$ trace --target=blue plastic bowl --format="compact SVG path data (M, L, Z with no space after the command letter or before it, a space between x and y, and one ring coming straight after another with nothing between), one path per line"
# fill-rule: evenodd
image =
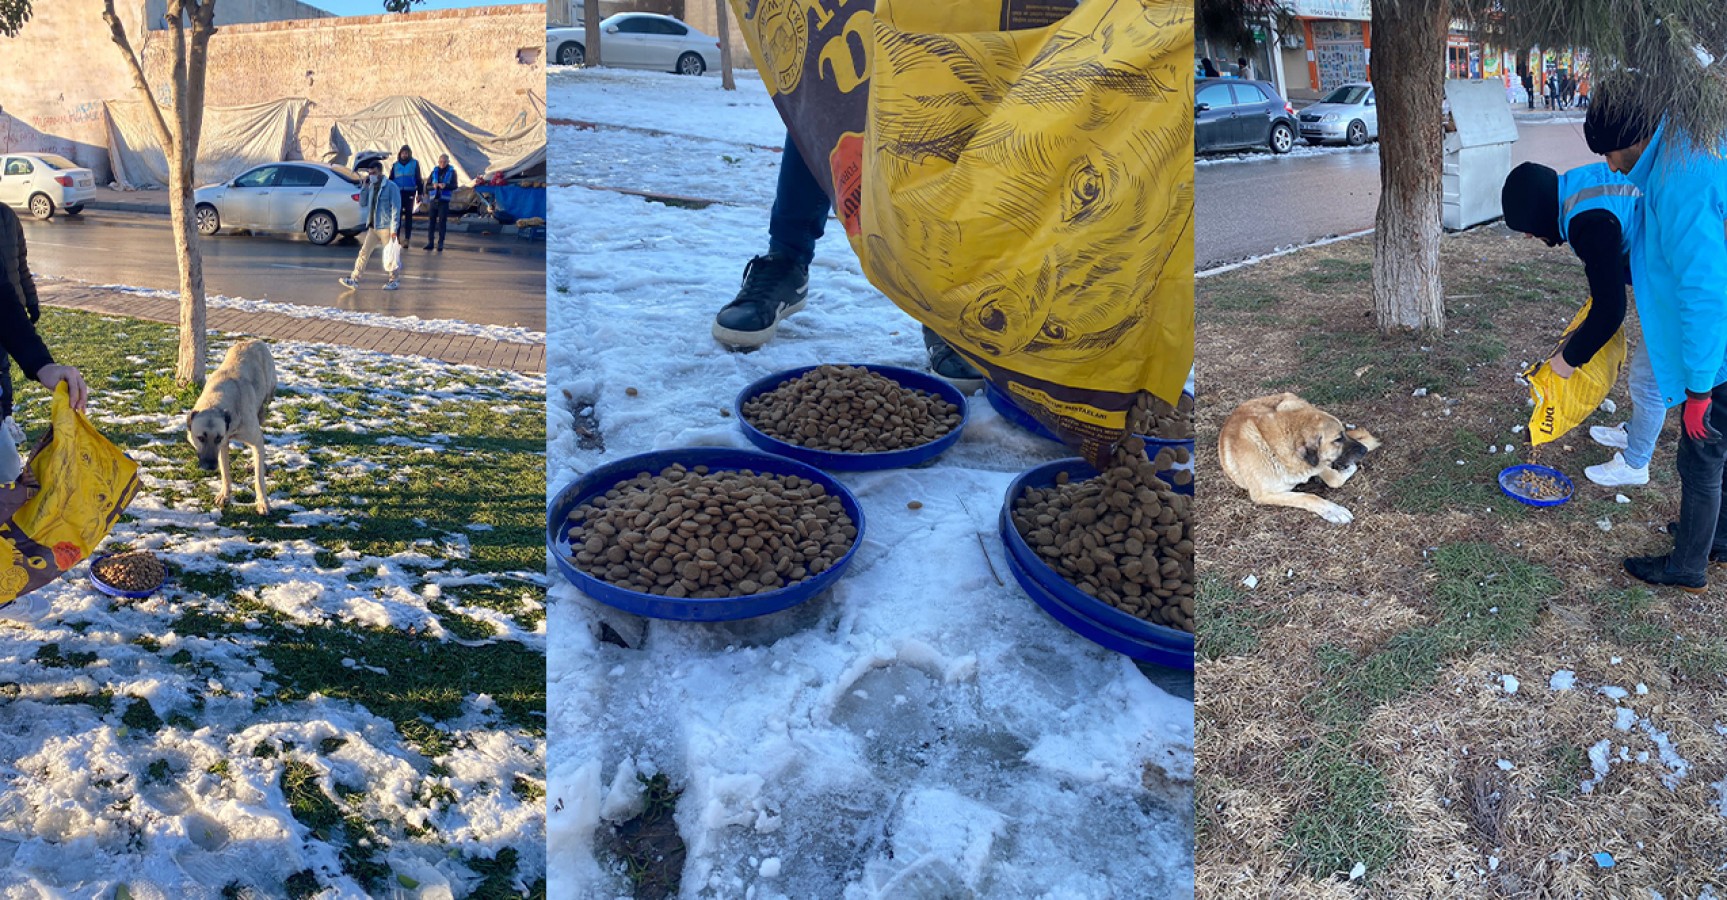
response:
M793 460L754 451L725 448L690 448L641 454L601 466L561 489L548 508L547 529L547 550L564 576L587 596L618 609L648 617L685 621L728 621L765 615L795 606L819 594L839 579L863 540L864 514L854 495L839 482L815 468ZM701 464L720 471L748 469L762 474L793 475L818 483L838 498L858 533L851 548L827 570L798 584L744 597L707 599L673 598L639 592L607 583L578 569L571 560L568 539L569 514L584 502L646 472L655 474L676 463L691 469Z
M1539 507L1554 507L1568 502L1575 493L1575 485L1565 474L1554 468L1536 464L1519 464L1505 469L1498 475L1498 483L1502 492L1513 499L1528 505ZM1564 485L1566 494L1560 498L1544 500L1530 497L1519 492L1513 485L1513 480L1521 473L1526 471L1554 477Z
M144 599L152 596L159 592L166 584L167 580L165 575L163 583L154 588L143 591L128 591L103 581L96 573L96 567L98 563L117 554L107 553L91 558L89 562L88 576L93 586L102 593L112 597L124 599Z
M885 376L906 387L935 394L958 408L962 420L953 430L939 439L911 449L878 453L858 453L815 450L771 437L750 424L743 414L744 404L758 395L772 390L819 367L809 366L782 371L757 380L740 392L734 403L734 413L746 438L753 444L767 452L831 471L864 471L911 467L934 459L958 442L968 421L966 396L948 382L925 373L903 368L877 365L858 365L860 367Z
M986 382L985 395L988 402L1003 418L1039 437L1059 442L1059 438L1034 417L1017 406L1008 395L993 384ZM1186 450L1189 458L1188 464L1175 467L1191 469L1196 448L1194 439L1166 439L1141 434L1141 438L1146 444L1148 458L1154 458L1161 448L1167 447ZM1158 473L1167 480L1173 470Z
M1140 660L1174 668L1193 669L1195 636L1186 632L1140 619L1078 590L1037 555L1014 527L1011 516L1014 503L1027 488L1052 486L1063 471L1076 479L1088 479L1098 474L1085 460L1073 458L1047 463L1023 473L1010 485L1000 514L999 527L1015 577L1031 598L1059 621L1082 636L1102 646ZM1180 493L1192 495L1194 486L1175 488Z

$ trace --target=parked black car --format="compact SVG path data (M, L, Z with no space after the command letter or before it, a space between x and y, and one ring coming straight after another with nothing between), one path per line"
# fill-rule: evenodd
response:
M1195 150L1199 153L1259 148L1266 148L1278 154L1290 152L1294 144L1298 127L1293 107L1279 96L1274 86L1268 82L1225 77L1200 79L1196 83L1195 106Z

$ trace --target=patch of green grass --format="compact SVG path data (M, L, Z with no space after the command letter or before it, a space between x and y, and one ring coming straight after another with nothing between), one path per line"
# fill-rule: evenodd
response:
M443 602L433 600L427 602L427 609L438 617L443 626L459 638L471 641L495 638L498 634L497 629L489 622L459 613Z
M306 869L289 876L284 885L285 889L290 900L310 900L320 894L323 889L313 870Z
M240 586L239 578L230 571L222 569L208 571L182 571L173 575L173 583L188 592L208 598L218 600L231 596Z
M544 786L517 774L512 782L511 789L512 793L524 802L531 803L541 801L545 798L546 794Z
M166 782L173 774L172 766L167 759L157 758L147 767L146 776L147 781L154 783Z
M1547 747L1549 762L1549 770L1540 790L1550 796L1563 796L1576 791L1583 772L1588 768L1587 752L1581 748L1569 745L1556 745Z
M1270 288L1251 279L1241 278L1232 278L1210 284L1206 293L1207 308L1227 313L1236 312L1256 312L1267 311L1281 303L1283 299Z
M1727 667L1727 642L1706 633L1688 636L1673 629L1654 614L1655 596L1646 589L1638 587L1619 591L1604 592L1590 597L1591 605L1603 614L1596 615L1597 628L1614 641L1651 650L1664 668L1687 679L1714 681Z
M1528 514L1528 507L1506 496L1499 490L1497 479L1500 470L1516 461L1506 456L1486 453L1488 440L1464 428L1455 428L1452 433L1421 453L1414 469L1388 486L1388 499L1399 509L1407 512L1431 514L1448 510L1479 513L1491 508L1494 514L1514 521Z
M230 762L225 759L221 759L211 765L206 770L207 773L214 775L225 780L232 777L232 770Z
M163 722L145 698L133 698L121 718L121 723L135 734L153 734L163 727Z
M614 827L605 840L607 850L622 863L636 898L671 898L679 894L686 847L677 830L672 814L683 791L674 789L668 777L662 773L649 776L638 774L637 778L643 789L644 808L638 816Z
M391 873L388 866L378 861L379 839L365 822L346 813L319 785L316 771L308 764L290 759L285 765L279 780L279 786L294 818L323 840L341 846L339 854L344 871L369 889L381 886L385 877Z
M1318 742L1285 758L1284 779L1308 786L1310 800L1298 809L1281 844L1296 855L1302 868L1312 877L1325 879L1348 873L1357 862L1367 865L1368 879L1387 870L1401 854L1406 841L1406 826L1392 814L1384 775L1373 764L1353 757L1347 747Z
M1370 287L1372 280L1372 261L1350 260L1334 258L1325 258L1314 261L1313 267L1297 275L1294 280L1309 290L1325 291L1342 286Z
M69 654L62 654L60 645L56 642L40 645L33 660L45 666L55 668L84 668L95 664L100 657L94 652L76 652Z
M112 712L114 706L115 694L110 690L105 689L96 694L84 693L79 693L57 696L51 702L55 705L88 705L100 715L106 715Z
M133 640L131 643L150 653L158 653L162 648L160 641L154 637L149 635L141 635Z
M506 847L499 850L493 858L470 857L463 860L464 864L483 878L468 896L477 900L503 900L507 898L518 898L522 895L515 888L519 863L518 853L515 849Z
M1248 608L1242 603L1246 594L1238 587L1212 575L1201 576L1195 595L1199 641L1197 651L1201 662L1209 662L1220 658L1250 653L1261 645L1258 629L1264 626L1264 615Z

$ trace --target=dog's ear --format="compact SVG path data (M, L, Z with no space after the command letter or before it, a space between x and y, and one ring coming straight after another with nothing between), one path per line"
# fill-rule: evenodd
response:
M1300 450L1300 456L1310 467L1320 467L1320 443L1323 439L1323 434L1315 434L1307 437Z
M197 414L195 410L187 412L185 420L185 426L188 431L191 430L194 419Z
M232 421L230 413L226 409L222 410L222 415L224 422L224 430L226 431L231 429Z

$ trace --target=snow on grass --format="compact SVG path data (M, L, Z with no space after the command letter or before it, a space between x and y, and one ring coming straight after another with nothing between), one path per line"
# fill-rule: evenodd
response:
M1373 142L1356 147L1329 144L1316 146L1298 140L1291 150L1284 154L1275 154L1266 149L1200 155L1194 160L1197 168L1248 162L1260 162L1321 156L1331 156L1347 154L1378 154L1378 144Z
M173 335L166 327L50 309L43 325L58 358L81 366L92 384L91 420L140 463L143 489L100 551L148 547L169 563L171 582L154 598L121 602L94 591L81 564L64 579L0 610L0 809L9 825L0 839L0 894L111 897L208 897L248 890L259 896L510 895L528 892L544 874L544 623L538 567L539 381L523 376L319 345L272 344L281 389L269 420L272 515L259 517L249 506L250 455L235 452L237 505L220 515L212 511L213 475L199 471L182 431L185 400L160 373L172 370ZM24 426L37 434L45 405L38 390L21 395ZM432 459L383 439L392 434L450 448ZM466 529L476 521L493 526L483 540Z
M603 68L557 69L548 79L548 118L618 126L769 148L782 147L787 131L758 73L748 69L735 72L736 91L726 92L718 76L691 78L664 73ZM580 151L566 126L553 129L558 148L551 155L555 160Z
M549 594L550 878L553 896L628 896L632 877L672 878L689 897L1175 896L1192 892L1192 704L1157 689L1130 661L1077 637L1037 608L1008 576L996 524L1006 486L1021 471L1066 452L1008 424L975 396L964 438L931 467L839 476L864 506L868 530L851 568L831 592L791 611L729 624L650 623L594 603L555 576ZM549 494L597 465L646 451L689 446L748 447L727 412L740 388L771 371L820 362L868 362L922 368L926 358L918 325L868 284L837 226L818 245L807 309L784 323L773 343L749 355L723 350L710 335L713 314L734 294L745 262L766 246L766 208L681 208L605 191L554 188L548 386ZM552 82L552 113L714 136L767 135L762 106L727 107L700 82L585 72ZM688 857L669 873L632 870L612 851L614 826L648 809L671 817ZM704 151L654 163L682 185L727 177L731 165ZM596 132L565 128L554 130L554 159L574 152L631 159L623 130L601 137L602 148L581 147ZM658 775L678 794L669 813L645 785ZM655 152L699 145L640 136ZM634 650L617 645L622 635L645 636ZM675 118L664 96L676 86Z

